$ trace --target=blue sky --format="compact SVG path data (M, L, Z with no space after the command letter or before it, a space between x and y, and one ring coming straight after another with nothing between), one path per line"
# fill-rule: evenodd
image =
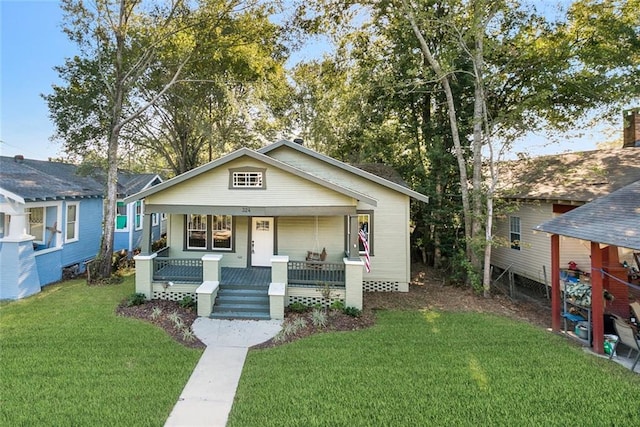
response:
M0 154L6 156L21 154L28 158L43 159L62 156L60 145L49 140L55 130L49 118L46 104L40 95L51 93L52 84L60 83L53 67L63 64L65 58L73 55L75 50L61 30L62 15L57 0L0 0L0 50L1 54L0 65ZM596 143L611 138L603 134L604 127L586 131L580 138L562 137L562 143L549 144L545 137L531 135L516 145L515 151L528 151L532 154L548 154L566 151L580 151L594 149ZM303 51L308 57L313 51L322 52L326 44L313 43Z

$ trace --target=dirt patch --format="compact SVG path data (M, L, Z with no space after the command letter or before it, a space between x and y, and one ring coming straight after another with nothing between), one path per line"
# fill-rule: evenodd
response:
M286 311L283 332L280 336L252 348L267 348L293 341L318 333L334 331L350 331L371 327L375 322L375 311L382 309L405 310L433 309L442 311L491 313L526 322L544 328L551 327L551 312L549 307L532 302L513 301L502 294L495 294L490 299L477 294L467 287L446 285L442 277L432 270L420 265L413 265L413 278L407 293L376 292L364 294L364 309L359 317L350 316L339 310L330 310L326 312L326 321L324 325L319 325L312 311L301 313ZM153 300L138 306L128 307L121 304L116 310L119 315L139 318L150 322L162 328L177 341L188 347L201 348L206 346L191 333L191 326L197 317L195 310L182 308L177 302ZM179 316L183 326L176 326L175 315ZM185 328L190 332L185 334Z

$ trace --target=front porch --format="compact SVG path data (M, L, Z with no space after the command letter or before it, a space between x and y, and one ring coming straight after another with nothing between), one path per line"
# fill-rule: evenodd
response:
M256 306L255 299L262 297L268 301L269 317L275 319L284 318L284 308L292 303L299 302L308 305L319 305L326 306L337 300L342 301L345 305L362 309L362 283L363 261L345 258L340 262L306 261L289 260L289 256L272 256L270 267L259 267L237 268L220 266L224 255L216 254L208 254L198 258L173 258L165 256L170 252L166 248L156 253L136 256L136 292L142 293L149 299L161 299L179 301L186 297L190 297L197 301L199 316L210 316L219 302L219 295L223 289L238 288L252 289L253 295L249 298L244 298L248 305Z

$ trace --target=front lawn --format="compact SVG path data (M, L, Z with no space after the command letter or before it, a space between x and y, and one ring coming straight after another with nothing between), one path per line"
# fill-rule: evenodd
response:
M229 426L359 426L482 425L542 425L546 426L593 425L640 426L640 377L616 363L589 355L565 339L524 323L492 315L472 313L443 313L435 311L383 311L378 313L378 324L370 329L354 332L321 334L282 346L249 352L229 420Z
M163 330L139 320L117 316L114 309L120 301L134 291L132 275L119 285L87 287L85 280L76 280L46 287L43 292L24 300L3 304L0 310L1 367L0 372L0 425L157 426L163 425L197 362L203 350L186 348L173 340Z

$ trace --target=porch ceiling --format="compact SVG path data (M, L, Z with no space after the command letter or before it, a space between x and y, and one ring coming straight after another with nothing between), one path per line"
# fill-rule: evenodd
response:
M172 205L150 204L145 206L145 213L152 213L183 214L209 214L214 213L223 215L244 216L317 216L356 215L356 206L249 206L219 206L197 205Z

